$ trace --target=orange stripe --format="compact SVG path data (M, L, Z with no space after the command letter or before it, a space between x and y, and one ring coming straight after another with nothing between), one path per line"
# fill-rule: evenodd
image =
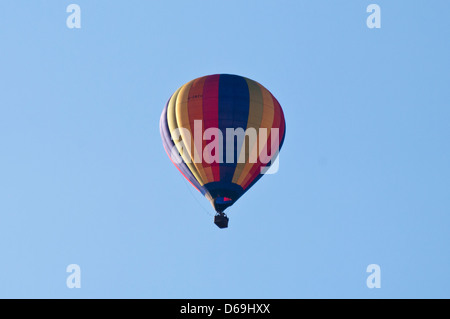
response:
M194 157L194 160L202 160L198 163L193 162L202 179L202 183L205 184L212 180L212 171L210 165L206 163L203 157L203 148L204 144L203 137L204 132L203 109L203 90L206 77L202 77L195 80L190 89L188 97L188 112L189 122L191 130L193 150L197 158ZM201 129L199 132L195 132L195 121L201 121ZM200 136L195 136L199 133Z
M185 141L184 147L188 152L188 159L183 158L188 166L190 170L202 187L204 185L202 182L203 178L202 173L197 168L194 163L194 155L193 151L194 149L192 131L190 125L188 110L188 102L187 104L190 89L194 81L191 81L181 87L175 102L175 107L176 119L178 128L182 128L187 129L191 136L187 136L183 130L181 130L181 136L183 141ZM187 146L190 141L190 147Z

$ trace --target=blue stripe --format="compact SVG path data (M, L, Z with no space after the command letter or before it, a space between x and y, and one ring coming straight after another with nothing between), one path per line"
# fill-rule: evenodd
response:
M240 127L245 131L247 127L250 99L247 81L242 77L234 75L222 74L219 79L219 105L218 109L219 115L219 128L223 135L223 151L222 158L223 162L220 166L220 182L231 183L237 164L238 149L241 150L240 145L238 145L235 137L234 148L234 158L233 163L226 163L226 156L227 152L226 147L227 143L226 132L227 127L235 129Z

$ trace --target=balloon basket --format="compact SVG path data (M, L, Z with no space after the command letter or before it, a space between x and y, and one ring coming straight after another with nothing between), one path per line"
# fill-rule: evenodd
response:
M229 219L226 215L226 214L220 212L216 214L214 218L214 222L219 228L224 229L222 228L227 228L228 226Z

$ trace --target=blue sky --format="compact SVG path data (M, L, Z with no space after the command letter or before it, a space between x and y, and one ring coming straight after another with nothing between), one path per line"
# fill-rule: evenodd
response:
M199 1L1 1L0 8L0 298L450 298L450 238L450 104L450 29L448 1ZM178 87L196 77L218 73L240 74L260 82L276 96L285 111L287 130L278 174L265 176L229 210L230 228L221 231L213 224L213 211L208 201L187 184L165 154L159 133L159 118L166 101ZM68 29L66 7L73 2L81 6L81 29ZM366 7L373 2L381 6L381 29L368 29ZM366 267L375 263L381 266L381 289L368 289ZM77 263L81 269L81 288L68 289L66 266Z

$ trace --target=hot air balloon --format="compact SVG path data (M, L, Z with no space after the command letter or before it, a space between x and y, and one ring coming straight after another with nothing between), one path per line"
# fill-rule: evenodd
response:
M160 121L160 131L164 147L171 160L188 181L209 200L216 212L214 222L220 228L227 228L229 219L224 211L234 203L259 180L278 154L285 138L285 121L283 111L278 101L267 89L257 82L241 76L228 74L215 74L194 79L180 87L169 99L163 110Z

